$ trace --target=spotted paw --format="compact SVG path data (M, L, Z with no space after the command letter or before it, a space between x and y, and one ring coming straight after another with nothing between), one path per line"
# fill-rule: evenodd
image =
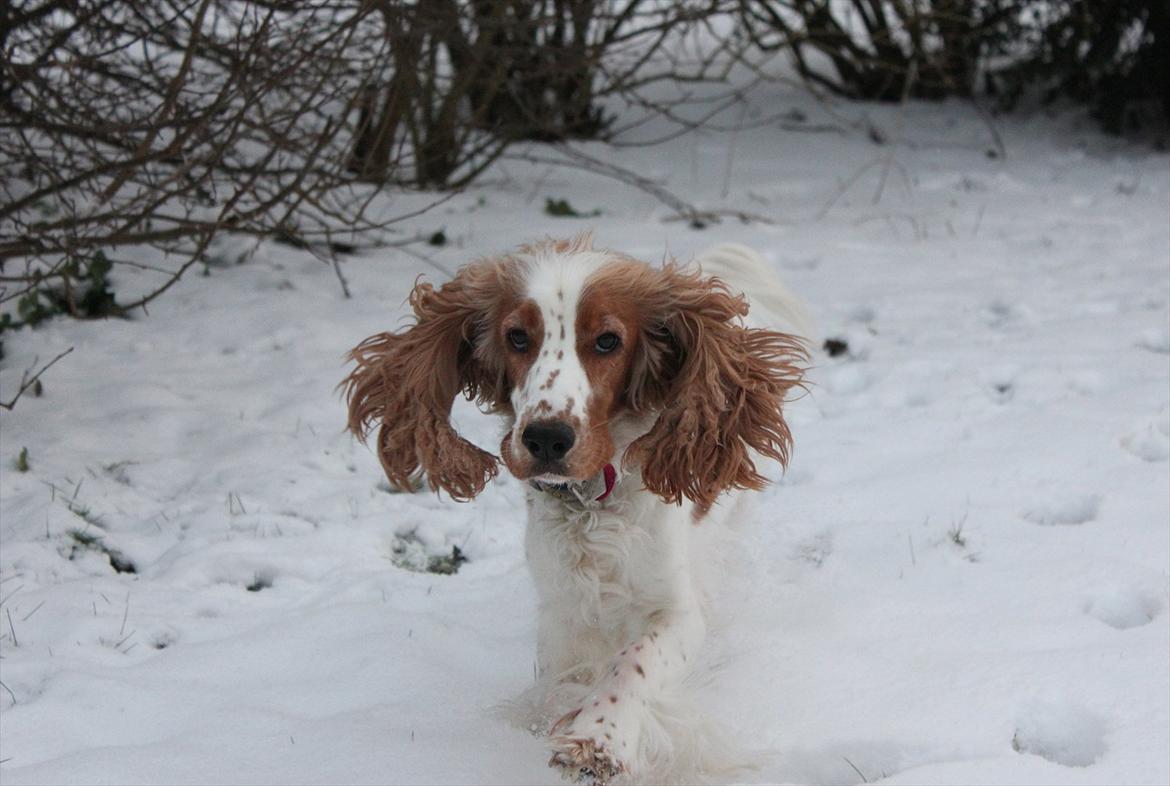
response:
M566 737L553 738L553 753L548 766L558 769L565 780L585 786L605 786L624 771L624 766L607 751L604 744L598 740Z

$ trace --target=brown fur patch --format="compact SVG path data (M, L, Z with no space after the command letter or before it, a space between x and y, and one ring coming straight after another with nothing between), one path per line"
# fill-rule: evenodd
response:
M753 451L787 465L792 438L781 410L790 389L802 386L802 364L808 356L799 338L775 331L747 328L740 321L749 309L743 295L733 295L721 281L669 264L657 273L662 277L653 292L644 292L641 308L644 344L634 365L628 395L632 408L661 409L652 430L628 448L623 461L640 465L646 487L669 503L689 499L705 512L726 489L760 489L768 482L757 470L752 457Z
M569 239L556 239L547 237L534 243L524 244L519 247L520 253L536 256L552 253L559 254L569 254L592 250L592 232L585 231Z
M409 297L416 323L401 333L378 333L359 344L348 356L358 365L343 382L349 409L348 428L362 441L378 426L376 450L391 485L408 488L423 470L431 490L445 489L454 499L466 500L475 496L498 470L496 458L461 438L448 423L453 399L461 392L495 411L510 411L508 371L502 345L491 332L504 310L514 307L519 289L518 272L508 261L488 260L465 266L456 277L436 290L430 283L418 283Z

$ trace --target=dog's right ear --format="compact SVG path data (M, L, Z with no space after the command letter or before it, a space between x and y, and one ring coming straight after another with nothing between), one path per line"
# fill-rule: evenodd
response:
M746 327L741 320L749 312L745 296L733 293L724 282L698 272L668 265L659 272L661 281L653 297L644 298L642 312L648 328L642 340L639 385L630 389L631 396L659 413L653 427L626 448L625 462L640 465L644 486L670 504L688 498L704 511L729 489L761 489L768 480L757 470L756 457L768 457L786 466L792 439L782 409L790 389L802 387L802 369L807 356L800 338L776 331Z
M375 426L379 427L376 450L390 484L403 490L415 484L422 470L432 490L445 489L455 500L471 500L498 471L498 459L459 436L449 423L453 400L460 391L494 408L506 407L509 393L503 362L499 358L491 328L512 282L511 264L487 260L467 266L451 281L436 289L429 283L417 283L409 298L417 322L400 333L381 333L367 338L348 355L358 365L343 382L349 409L348 429L364 442Z

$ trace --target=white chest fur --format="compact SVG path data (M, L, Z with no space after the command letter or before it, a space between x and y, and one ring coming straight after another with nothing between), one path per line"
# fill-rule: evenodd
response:
M540 598L539 663L542 673L554 675L565 671L600 668L624 643L642 634L646 621L659 612L696 598L688 552L693 528L689 506L667 505L651 495L639 492L641 480L635 475L625 477L604 504L569 504L554 496L534 490L528 492L527 558Z

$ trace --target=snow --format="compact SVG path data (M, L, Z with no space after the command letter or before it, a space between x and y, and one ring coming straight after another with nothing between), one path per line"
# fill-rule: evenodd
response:
M848 352L816 355L812 392L789 408L797 449L786 478L759 496L720 602L709 658L721 664L702 687L705 706L750 746L773 752L748 783L1170 783L1170 158L1099 136L1074 119L1001 119L1007 158L989 158L986 127L959 104L866 110L872 122L905 129L900 146L874 146L863 134L789 133L770 125L736 134L690 134L662 146L595 153L662 180L691 202L769 216L774 224L725 222L696 232L648 196L589 173L502 162L478 185L411 223L412 232L445 231L451 245L426 251L444 269L534 238L594 228L598 242L649 260L690 255L721 239L752 244L807 301L821 335L845 340ZM436 267L393 249L346 260L343 269L355 297L345 300L331 268L303 252L264 243L242 264L216 265L152 304L149 318L84 324L63 320L5 335L0 400L12 396L23 368L75 346L44 378L45 393L0 416L0 629L0 773L6 783L553 783L541 741L501 722L494 709L532 681L535 611L522 553L522 486L502 476L471 504L386 490L375 456L343 434L344 412L336 392L345 352L368 334L402 325L403 301L415 276L443 277ZM499 425L461 402L455 419L470 439L494 448ZM468 560L451 576L411 570L458 547ZM585 221L543 215L547 196L602 215ZM136 572L115 572L104 550L114 552ZM123 272L115 290L146 286ZM14 469L26 446L31 470Z

